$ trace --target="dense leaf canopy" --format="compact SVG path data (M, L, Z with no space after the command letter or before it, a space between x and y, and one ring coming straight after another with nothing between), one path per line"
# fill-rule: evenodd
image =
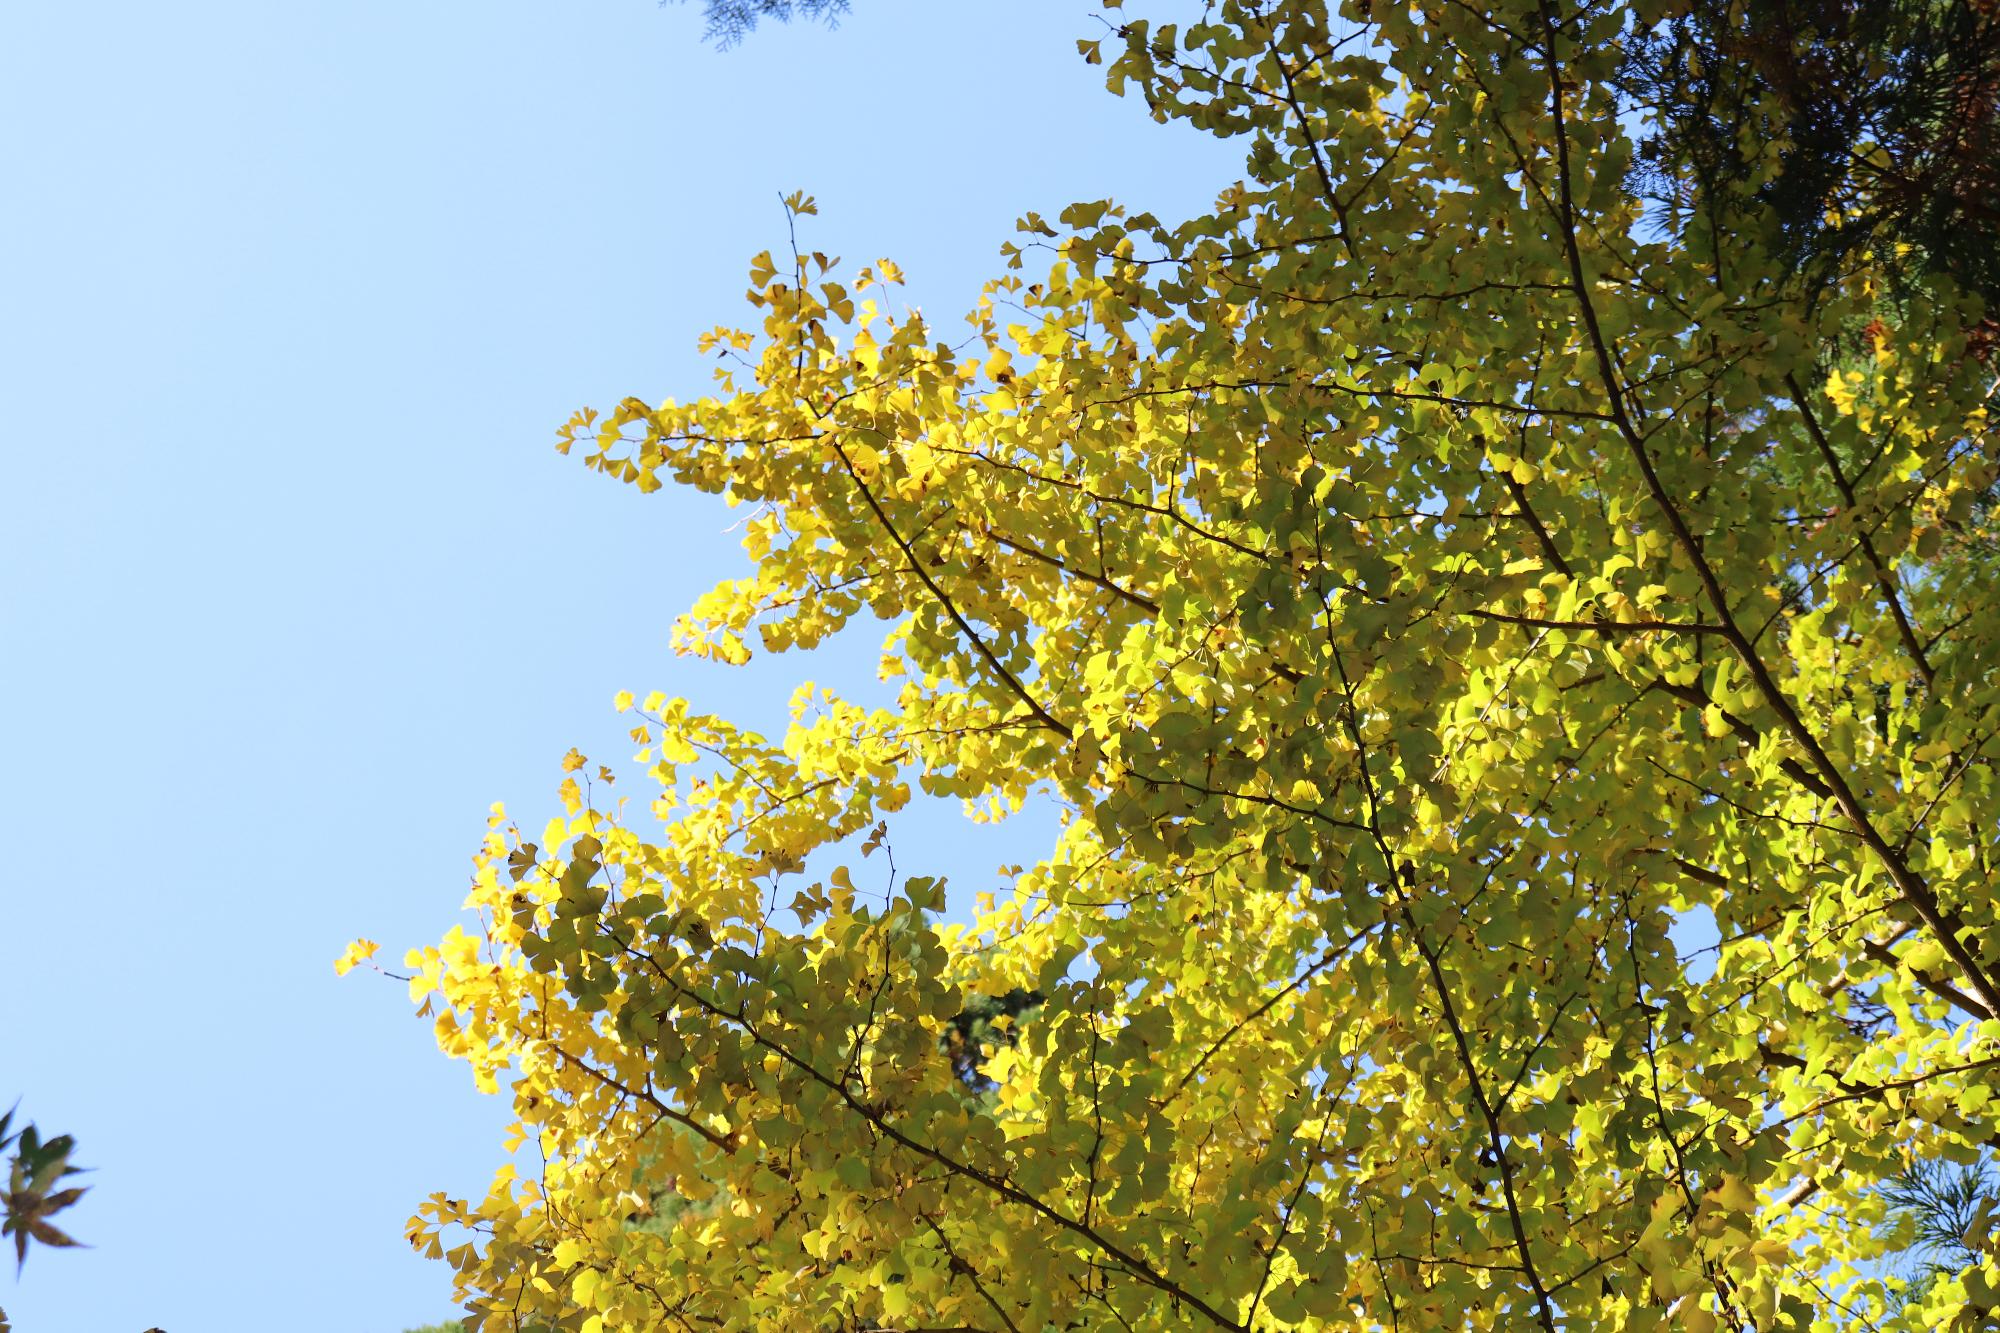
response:
M546 1171L424 1206L412 1239L449 1260L483 1328L956 1330L1941 1328L1980 1318L2000 1283L1984 1234L1914 1300L1895 1291L1882 1187L1924 1163L1974 1163L1995 1139L2000 977L1994 906L2000 696L1991 367L1968 340L1983 313L1939 271L1894 301L1882 256L1856 248L1806 289L1758 233L1657 226L1627 188L1641 125L1618 94L1630 35L1673 16L1667 3L1221 3L1187 28L1126 14L1083 54L1158 115L1245 142L1246 177L1180 225L1098 202L1035 218L963 326L906 309L892 262L849 271L811 250L755 259L749 297L761 326L713 334L714 395L579 415L562 434L590 467L645 490L691 485L740 506L748 564L678 622L682 651L732 662L881 621L890 708L803 686L785 735L757 736L678 699L620 697L658 791L631 806L572 754L556 819L528 833L496 811L471 898L481 923L413 956L413 992L484 1088L505 1087ZM890 838L915 785L998 817L1041 795L1063 813L1055 843L954 920L940 883L855 845ZM969 1084L947 1031L986 996L1042 999ZM664 1188L696 1200L664 1226L633 1223ZM1736 213L1760 208L1756 172L1730 188ZM1691 948L1683 924L1712 915L1720 940ZM632 617L608 581L597 622Z

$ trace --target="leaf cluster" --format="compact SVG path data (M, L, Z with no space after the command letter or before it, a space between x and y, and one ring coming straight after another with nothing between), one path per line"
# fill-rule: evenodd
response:
M79 1243L51 1222L50 1218L79 1201L87 1187L58 1188L62 1181L82 1171L71 1162L75 1139L65 1134L43 1139L34 1123L26 1123L17 1131L11 1128L15 1109L0 1115L0 1152L14 1148L5 1195L0 1204L0 1236L12 1235L18 1267L23 1265L31 1241L57 1248L74 1247Z

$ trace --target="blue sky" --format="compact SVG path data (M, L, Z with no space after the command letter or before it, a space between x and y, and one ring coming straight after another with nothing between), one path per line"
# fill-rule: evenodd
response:
M37 1252L0 1298L22 1333L395 1332L452 1313L445 1270L409 1255L400 1227L425 1192L478 1192L498 1159L504 1108L437 1053L398 985L330 969L346 939L368 934L394 955L452 923L489 802L501 798L533 825L550 812L565 749L625 759L614 691L662 689L750 721L775 719L799 678L844 682L860 657L774 659L738 673L672 659L665 646L671 616L737 560L727 512L695 495L638 496L554 454L553 430L576 406L699 391L698 332L739 315L748 256L784 239L779 194L805 188L823 207L803 240L856 264L893 256L933 316L968 306L1019 212L1109 195L1169 216L1201 208L1234 169L1233 151L1108 97L1072 41L1101 32L1092 0L862 0L840 31L768 28L733 53L703 47L698 13L637 0L293 0L11 5L0 20L0 144L10 206L0 216L0 390L9 423L0 559L0 797L15 822L0 885L0 1104L79 1137L96 1189L68 1218L90 1251ZM943 810L896 842L906 871L950 870L962 890L1033 849Z

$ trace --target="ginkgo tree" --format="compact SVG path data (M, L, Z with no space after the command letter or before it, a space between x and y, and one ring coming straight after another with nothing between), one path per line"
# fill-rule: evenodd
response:
M451 1264L474 1326L490 1330L1810 1329L1979 1327L2000 1301L1992 1238L1968 1233L1961 1267L1900 1293L1881 1187L1922 1163L1976 1163L2000 1128L2000 947L1995 918L2000 629L1994 382L1977 302L1936 269L1890 291L1891 237L1805 279L1759 219L1758 169L1664 214L1627 188L1646 117L1618 94L1626 47L1677 12L1671 2L1223 0L1183 27L1122 11L1082 55L1165 119L1245 142L1247 169L1205 215L1177 224L1102 202L1031 216L964 325L933 323L902 302L899 270L789 249L751 264L752 328L710 335L718 386L706 397L580 413L560 436L588 467L647 491L689 485L741 508L746 565L677 622L679 651L730 663L880 626L889 707L802 685L783 735L759 736L678 698L619 696L654 791L632 802L575 753L545 829L494 814L469 901L478 922L411 956L413 996L483 1089L505 1089L542 1171L501 1170L484 1199L427 1201L410 1239ZM1039 798L1061 810L1060 833L958 915L935 877L870 856L920 789L998 819ZM940 1035L969 1005L1030 991L1042 1002L969 1087ZM665 1190L694 1201L663 1225L632 1223Z

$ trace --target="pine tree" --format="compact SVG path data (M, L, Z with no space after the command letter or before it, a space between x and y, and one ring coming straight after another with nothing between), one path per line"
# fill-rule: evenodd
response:
M822 21L831 26L849 9L849 0L703 0L708 39L725 49L738 44L765 18L788 23L794 16ZM662 0L679 4L685 0Z
M1732 228L1770 228L1777 256L1822 281L1865 248L1896 277L1906 294L1910 272L1944 273L2000 310L2000 7L1989 0L1699 0L1650 28L1635 16L1621 77L1634 107L1650 119L1631 180L1670 216L1705 210ZM1903 263L1898 247L1914 251Z

